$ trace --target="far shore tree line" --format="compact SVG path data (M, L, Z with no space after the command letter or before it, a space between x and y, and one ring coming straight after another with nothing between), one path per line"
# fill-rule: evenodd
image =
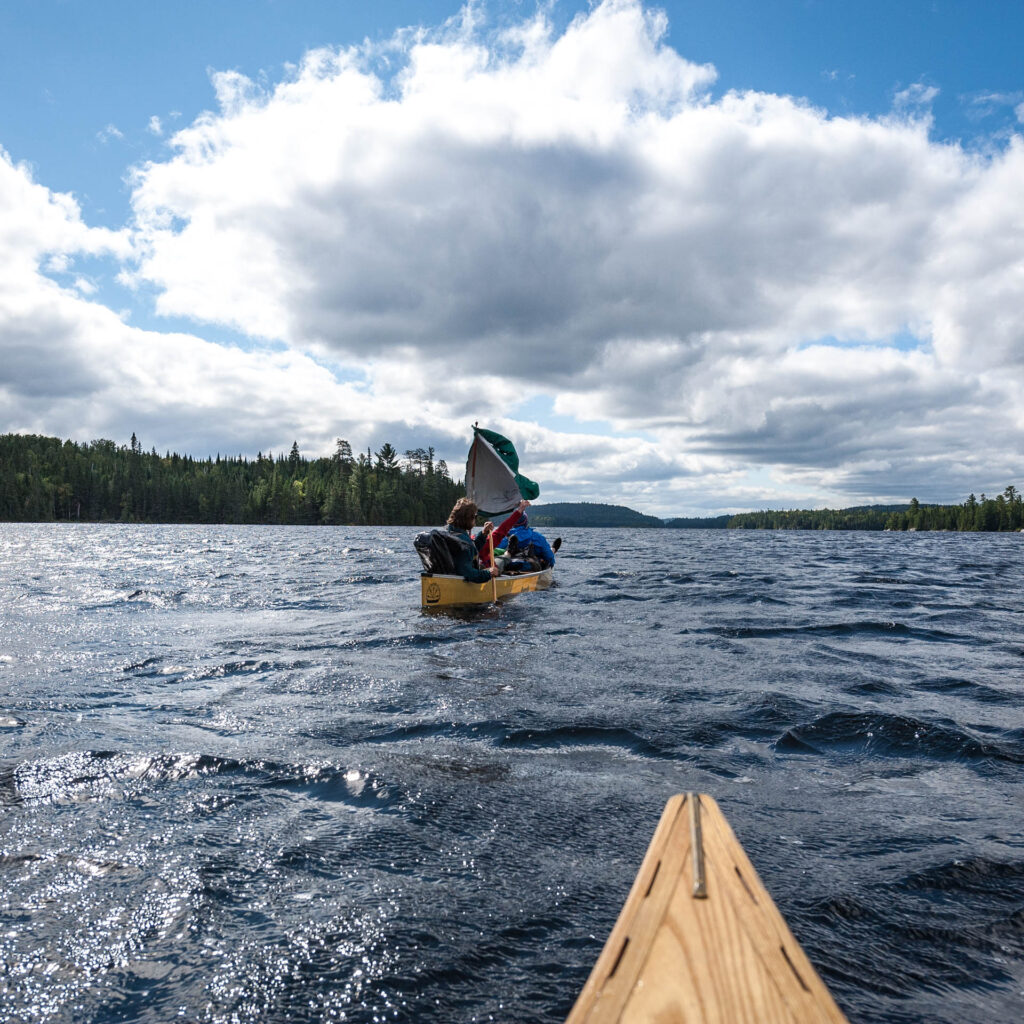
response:
M288 454L195 458L172 453L145 452L134 433L128 446L104 439L85 443L38 435L0 434L0 521L48 521L329 525L420 525L444 522L454 502L465 493L463 483L452 479L444 461L436 459L432 447L399 452L389 443L355 455L349 443L340 438L331 457L305 459L294 442ZM925 505L915 498L906 506L868 506L836 510L769 510L717 517L661 520L622 506L582 503L538 505L532 518L537 526L599 526L610 527L1007 532L1024 530L1024 499L1012 484L996 497L970 495L962 505Z
M0 520L101 522L398 525L444 522L454 502L465 492L462 483L451 480L445 461L436 459L432 448L410 450L401 455L390 443L355 455L347 441L338 438L333 456L310 460L303 457L294 442L288 455L258 454L255 460L237 456L198 459L173 453L145 452L134 434L126 447L104 439L82 444L46 436L0 434Z
M739 514L729 518L727 527L737 529L867 530L985 532L1015 532L1024 529L1024 501L1019 491L1011 485L993 499L982 493L979 500L973 493L961 505L926 505L913 498L907 507L864 507L841 510L812 510L766 511Z

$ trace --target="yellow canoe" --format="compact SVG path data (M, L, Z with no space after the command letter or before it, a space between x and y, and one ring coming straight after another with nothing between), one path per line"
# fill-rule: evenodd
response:
M846 1019L783 920L713 798L691 793L670 798L619 918L567 1020L567 1024L609 1024L613 1022L713 1024L847 1024Z
M471 583L459 576L431 574L421 574L421 604L429 608L444 606L485 603L524 592L544 589L552 584L554 571L549 568L538 572L496 577L493 582Z

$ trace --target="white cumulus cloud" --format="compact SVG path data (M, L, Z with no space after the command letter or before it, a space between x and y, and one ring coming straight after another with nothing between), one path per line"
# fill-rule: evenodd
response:
M376 443L424 437L453 453L476 418L526 439L557 495L623 502L665 513L706 507L709 493L721 508L783 500L844 501L946 498L1021 480L1024 242L1024 142L1017 136L970 148L932 140L928 110L942 84L907 87L884 118L839 117L796 97L736 91L667 43L665 15L634 0L605 0L558 32L542 12L511 29L492 30L475 5L443 27L401 32L384 44L312 50L277 84L265 85L232 71L212 75L217 107L169 137L170 155L133 169L131 240L123 280L155 293L158 312L192 321L194 337L112 329L126 366L92 386L122 412L145 393L163 430L185 409L220 410L218 428L242 444L256 399L267 406L264 427L326 445L334 431ZM61 258L88 236L68 199L48 195L38 210L42 232L70 234L62 244L25 243L24 259ZM558 416L608 425L602 433L561 432L510 411L532 396L547 396ZM230 328L255 342L250 352L201 340L207 324ZM99 314L82 296L61 294L69 326ZM68 353L92 352L89 332L68 328ZM118 399L115 382L144 377ZM39 278L37 294L51 297L52 280Z

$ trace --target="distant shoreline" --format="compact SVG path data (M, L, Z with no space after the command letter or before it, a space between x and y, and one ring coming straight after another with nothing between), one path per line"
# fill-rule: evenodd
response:
M84 444L42 435L0 434L0 522L42 522L137 523L169 525L267 525L418 526L443 524L455 500L465 492L462 481L454 480L430 447L399 452L389 444L355 455L347 442L339 438L333 456L310 460L303 457L294 443L288 455L231 456L201 459L169 453L145 452L133 433L130 446L103 439ZM961 505L926 505L913 498L908 504L817 510L759 511L703 518L658 518L621 505L587 502L534 504L529 511L531 524L539 528L770 529L873 531L1016 532L1024 530L1024 500L1012 484L994 498L970 496Z
M1024 528L1024 504L1017 489L1009 485L1003 493L993 499L971 495L962 505L924 505L913 499L907 505L863 506L844 509L763 511L704 518L678 518L663 520L643 515L625 507L584 503L568 503L555 506L535 506L530 520L539 527L627 527L681 529L812 530L916 532L1018 532Z

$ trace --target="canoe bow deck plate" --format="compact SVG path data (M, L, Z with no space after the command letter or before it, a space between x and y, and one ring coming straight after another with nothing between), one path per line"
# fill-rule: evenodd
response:
M610 1024L614 1022L709 1024L847 1024L846 1020L779 913L713 798L691 793L670 798L621 914L565 1024Z

